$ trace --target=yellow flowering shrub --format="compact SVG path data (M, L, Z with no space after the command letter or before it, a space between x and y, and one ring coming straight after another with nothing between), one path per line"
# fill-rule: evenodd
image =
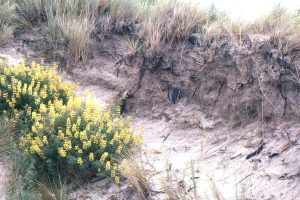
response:
M20 111L24 114L25 111L29 114L33 111L37 111L40 107L41 103L47 105L49 101L53 101L56 99L62 100L64 104L66 104L70 96L74 96L74 88L73 84L63 83L60 77L56 75L56 66L49 67L45 67L40 65L33 62L30 67L26 67L25 62L23 61L18 64L14 66L10 65L0 64L0 114L4 112L11 112L18 115Z
M118 157L125 150L141 143L141 139L138 133L133 129L131 119L122 118L119 114L115 114L96 105L92 98L90 101L87 96L81 98L75 95L75 87L71 84L63 83L59 76L55 72L55 67L49 67L47 68L35 63L28 67L23 63L15 66L0 66L0 81L1 85L0 112L10 112L22 116L23 121L27 123L28 127L25 132L20 137L19 145L25 157L36 161L38 170L53 175L58 171L65 172L71 172L85 176L104 175L108 175L117 182L121 179L118 175Z

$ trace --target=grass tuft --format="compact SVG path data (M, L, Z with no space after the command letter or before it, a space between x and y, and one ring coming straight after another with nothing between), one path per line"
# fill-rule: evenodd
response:
M141 197L141 198L145 199L149 196L150 188L150 184L148 181L146 173L142 159L138 156L128 151L126 151L121 155L122 162L120 166L120 172L123 176L127 178L129 183L133 186Z
M44 0L15 0L16 9L16 13L17 13L19 17L18 20L18 25L20 29L29 28L34 25L43 21L44 19Z
M12 2L5 0L0 0L0 44L4 44L8 42L13 36L14 27L12 25L14 24L12 24L16 17L15 11L15 7L12 3Z
M88 44L90 36L94 28L94 21L95 9L97 8L97 4L93 0L83 1L78 0L74 1L66 0L63 1L59 0L55 0L48 4L46 11L48 29L47 40L50 46L55 46L61 43L65 43L67 47L68 56L69 60L80 61L86 61L88 54Z

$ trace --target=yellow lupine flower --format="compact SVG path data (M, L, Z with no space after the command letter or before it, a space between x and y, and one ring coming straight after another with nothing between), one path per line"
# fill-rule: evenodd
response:
M81 117L78 117L76 123L77 126L80 126L81 124Z
M26 111L27 115L27 116L31 116L32 114L32 108L31 107L27 107Z
M83 149L87 149L88 146L86 141L83 141Z
M5 76L3 74L1 77L1 81L0 81L2 85L5 85L6 80L5 82Z
M76 124L73 124L72 128L72 132L76 132L77 131L77 127Z
M105 167L106 171L110 170L111 167L110 162L111 161L107 161Z
M101 157L100 161L103 162L105 161L108 156L108 152L104 152Z
M125 144L128 144L131 138L131 135L127 134L124 140Z
M143 142L139 134L135 134L132 138L133 144L136 145L144 143Z
M66 129L66 136L72 136L72 134L70 130L68 129Z
M58 138L62 140L65 138L64 134L62 130L59 130L58 133Z
M122 146L119 146L116 151L117 154L120 154L123 148Z
M32 128L31 128L33 133L36 133L37 131L37 129L35 125L33 125Z
M81 166L83 163L83 161L81 157L80 156L77 160L77 163Z
M47 136L43 136L43 140L42 140L44 144L48 144L48 141Z
M86 131L90 131L91 126L90 122L88 125L87 123L86 130Z
M27 90L28 94L28 95L32 95L33 93L33 88L31 84L28 88L28 92Z
M89 141L91 140L87 141L87 147L91 147L91 141Z
M107 124L107 131L106 129L107 133L110 133L112 130L112 124L113 123L109 122Z
M79 132L77 130L74 134L74 137L77 138L79 137Z
M48 110L45 104L41 103L40 106L39 112L40 111L42 113L47 113L47 109Z
M66 140L68 141L65 141L63 146L64 148L64 149L68 150L72 149L72 144L70 140Z
M116 108L116 113L119 117L121 114L121 108L122 107L118 106Z
M94 160L94 155L95 154L91 153L89 155L89 160L92 161Z
M120 182L120 177L119 176L115 176L115 181L118 185Z
M91 147L91 141L83 141L83 149L89 149L87 148Z
M3 98L6 99L8 98L8 93L6 92L4 93L3 94Z
M111 172L111 178L114 178L116 176L115 171L115 170L114 168Z
M22 90L22 93L25 94L27 93L28 86L27 83L25 83Z
M100 145L103 150L105 148L107 144L106 140L102 139L100 142Z
M68 116L67 121L67 125L66 123L67 128L70 128L71 126L71 120Z
M39 128L38 126L39 130L43 130L44 128L43 124L39 124Z
M44 99L47 97L47 93L43 88L40 92L40 97Z
M72 110L69 115L71 115L69 116L73 119L75 115L75 112Z
M12 99L11 97L11 101L14 105L16 102L16 100L14 97Z
M58 154L62 157L66 157L66 152L63 148L59 147L61 148L58 148Z
M30 152L33 153L40 153L41 151L40 147L36 144L32 144L30 147Z
M81 131L83 132L80 132L79 136L81 140L83 140L87 139L87 136L86 131Z

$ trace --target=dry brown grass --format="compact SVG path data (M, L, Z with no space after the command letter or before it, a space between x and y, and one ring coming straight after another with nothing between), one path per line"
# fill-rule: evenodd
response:
M207 12L201 9L198 4L189 1L175 0L176 1L168 0L159 0L154 3L149 2L151 1L140 3L137 7L139 11L134 15L141 25L139 32L140 37L145 39L145 40L148 45L148 49L151 53L156 54L161 52L166 43L171 43L176 40L185 40L191 33L196 31L198 27L199 27L206 22L208 17Z
M58 180L54 181L49 180L49 178L40 178L40 180L38 183L38 187L41 192L42 196L43 196L42 199L47 200L68 200L68 192L67 194L68 188L66 180L61 179L60 175L58 178Z
M62 16L57 18L58 27L61 29L63 37L65 38L68 44L68 50L69 58L71 59L87 61L88 49L88 43L90 36L91 33L94 27L93 22L94 21L92 21L86 17L82 17L76 18Z
M110 11L108 13L108 14L111 18L113 23L117 21L118 20L129 18L132 18L135 11L135 5L137 1L138 0L125 0L127 1L121 0L109 0L111 1L104 0L100 0L100 4L102 5L102 9L105 8Z
M129 56L136 55L138 52L140 48L140 43L138 39L131 38L127 37L122 44L122 47L121 47L124 53L122 53L126 56Z
M43 19L44 5L45 1L43 0L14 0L14 4L16 5L16 11L19 17L18 20L18 28L28 28L37 23L41 22Z
M88 44L90 37L90 35L94 28L94 20L95 12L97 5L94 0L82 1L78 0L74 1L66 0L53 0L47 7L46 11L48 27L48 42L53 45L57 44L59 40L63 40L67 45L68 60L80 61L78 60L86 61L88 53Z
M13 37L13 33L14 29L11 27L7 25L2 25L0 31L0 44L4 44L9 42L9 40Z
M0 0L0 44L3 44L8 42L13 36L14 26L13 28L12 24L16 17L15 10L15 6L9 1Z
M147 175L144 166L144 164L140 156L141 155L132 154L131 152L127 151L127 153L121 156L122 162L120 166L120 172L122 175L128 179L128 181L132 186L137 191L141 198L146 199L147 199L148 196L150 191L150 184L148 181Z
M13 120L9 120L2 116L1 115L0 124L0 155L6 154L10 153L10 151L13 145L13 140L15 136L15 129L14 125Z

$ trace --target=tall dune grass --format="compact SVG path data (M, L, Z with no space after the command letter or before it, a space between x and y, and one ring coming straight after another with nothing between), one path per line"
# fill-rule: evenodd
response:
M13 22L16 16L15 11L15 7L12 2L5 0L0 0L0 45L6 43L12 38L14 29L13 24Z
M179 41L185 41L189 38L191 34L198 34L201 40L208 42L215 41L222 37L226 37L236 41L237 44L242 44L242 40L249 35L258 34L270 36L271 40L287 52L299 49L300 22L298 14L285 11L282 7L278 6L270 13L253 22L248 22L230 19L230 18L214 9L203 9L202 5L198 2L190 0L84 0L0 0L0 44L12 38L14 27L28 28L42 23L46 24L47 30L47 39L50 45L54 46L58 43L64 43L67 47L68 57L75 61L86 60L88 56L88 42L95 27L100 28L99 32L112 31L114 26L119 26L119 21L122 24L130 23L134 25L134 29L129 34L139 38L145 50L149 53L153 55L161 53L170 45ZM16 12L18 20L7 19L7 16L14 16ZM14 26L8 25L13 22ZM4 13L12 13L8 15Z

